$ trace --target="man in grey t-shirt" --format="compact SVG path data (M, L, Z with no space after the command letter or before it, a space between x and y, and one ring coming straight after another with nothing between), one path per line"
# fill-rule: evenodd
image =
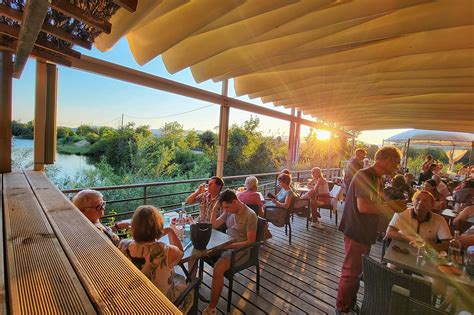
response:
M218 201L224 211L218 218L214 211L211 216L211 222L214 228L220 227L225 222L227 227L227 234L235 238L237 241L229 245L226 249L237 249L255 243L256 239L257 219L256 213L238 199L234 191L228 189L220 194ZM211 292L211 297L209 305L203 312L203 314L216 314L216 308L220 294L224 284L224 274L230 267L230 252L227 250L215 264L213 270L213 278Z

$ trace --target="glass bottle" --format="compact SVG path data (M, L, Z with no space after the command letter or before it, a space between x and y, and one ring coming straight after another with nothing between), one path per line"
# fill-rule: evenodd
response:
M474 246L469 246L466 250L465 259L465 263L467 271L470 275L474 276Z
M462 246L459 240L458 241L459 236L459 232L457 229L454 234L454 238L449 242L448 256L449 260L455 264L463 264L461 251L462 250Z

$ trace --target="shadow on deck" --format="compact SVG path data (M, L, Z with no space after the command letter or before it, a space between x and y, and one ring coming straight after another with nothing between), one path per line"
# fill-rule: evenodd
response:
M288 238L285 234L283 228L277 228L270 224L270 228L273 235L262 248L260 256L261 268L261 284L259 296L256 292L256 280L255 268L251 268L235 276L234 289L232 300L232 314L273 314L280 313L303 314L334 314L335 302L339 277L344 256L343 234L337 230L334 219L330 220L328 211L323 211L321 221L326 228L323 232L311 227L306 231L305 218L295 217L292 224L293 230L292 245L288 245ZM210 293L210 287L212 279L212 268L207 268L204 277L204 281L201 287L201 292L208 297ZM380 242L372 246L371 256L380 261L382 246ZM219 311L225 313L227 290L225 286L218 304ZM358 295L358 303L360 306L363 296L363 282ZM342 208L339 204L339 216L342 217ZM202 302L199 309L206 307Z

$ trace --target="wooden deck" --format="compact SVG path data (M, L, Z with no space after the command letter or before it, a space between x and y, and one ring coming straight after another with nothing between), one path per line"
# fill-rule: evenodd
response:
M335 302L339 277L344 255L343 242L343 234L336 229L334 218L330 221L328 211L322 211L322 221L326 228L325 232L311 227L307 232L304 218L296 217L292 223L293 229L292 245L288 245L288 238L285 234L283 228L270 227L273 236L262 249L260 256L261 266L261 281L260 294L256 295L255 269L251 268L235 276L232 311L233 314L278 314L282 313L301 314L334 314ZM204 276L204 282L200 289L204 296L209 297L212 274L212 269L208 268ZM371 256L380 261L382 243L378 243L372 247ZM219 311L225 313L227 290L225 285L218 307ZM363 296L363 283L358 296L358 303L360 306ZM339 218L342 214L342 206L338 204ZM206 305L201 303L199 307L201 311Z

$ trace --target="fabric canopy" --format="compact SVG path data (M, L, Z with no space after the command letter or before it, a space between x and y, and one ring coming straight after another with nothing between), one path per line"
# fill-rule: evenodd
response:
M421 130L415 129L400 133L384 140L384 142L399 143L404 143L410 140L410 145L414 144L427 145L439 146L462 147L466 147L471 148L472 144L474 141L474 134L470 133L448 132L443 131Z
M121 37L126 36L135 59L141 66L160 55L170 74L189 67L197 83L209 80L220 81L233 78L236 95L247 95L275 105L295 109L338 127L353 130L408 128L474 132L474 9L472 0L413 0L409 1L389 0L198 0L139 0L136 12L132 13L120 8L111 19L112 30L110 34L102 33L94 43L101 52L110 49Z

